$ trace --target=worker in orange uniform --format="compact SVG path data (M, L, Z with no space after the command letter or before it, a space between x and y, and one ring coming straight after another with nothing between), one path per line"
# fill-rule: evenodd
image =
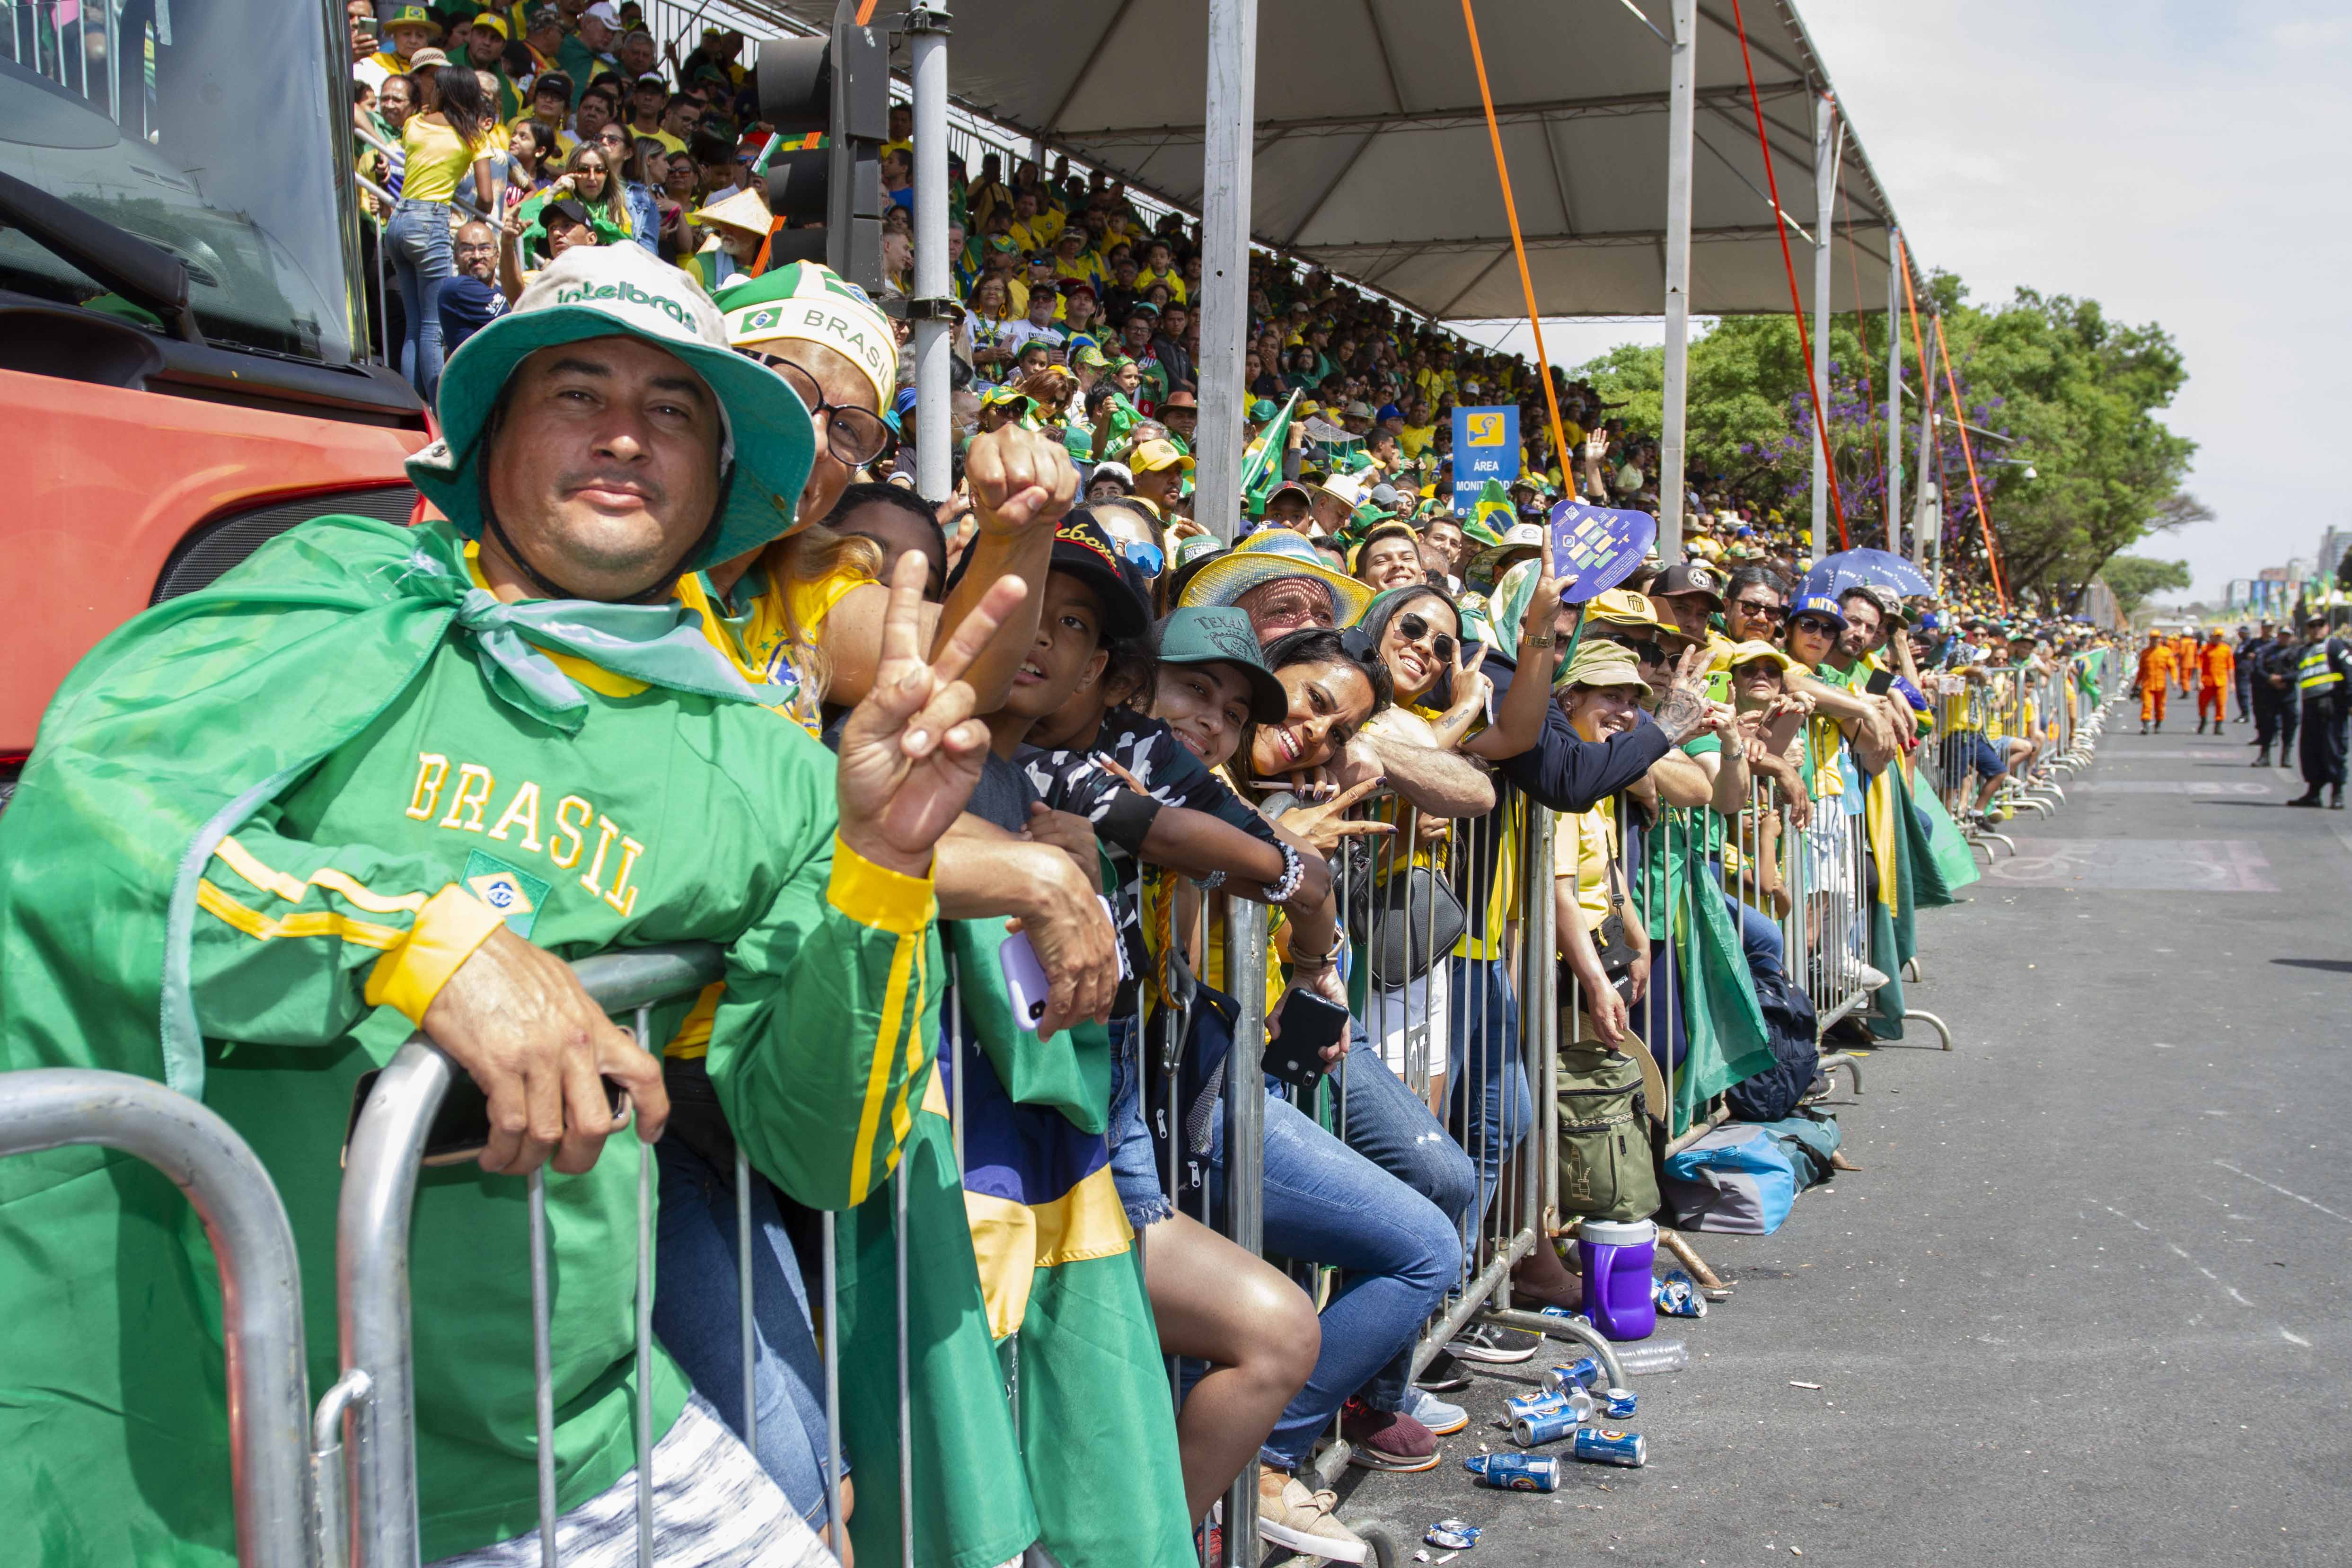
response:
M2225 720L2225 700L2233 689L2235 660L2231 646L2223 641L2218 630L2208 628L2197 656L2200 685L2198 698L2199 733L2205 733L2208 709L2211 711L2212 733L2221 734Z
M2195 698L2198 689L2199 673L2197 653L2198 640L2191 632L2184 628L2170 643L2175 663L2176 681L2179 693L2186 698Z
M2135 682L2141 698L2142 734L2160 731L2169 689L2178 679L2178 663L2172 644L2158 632L2151 631L2138 665Z

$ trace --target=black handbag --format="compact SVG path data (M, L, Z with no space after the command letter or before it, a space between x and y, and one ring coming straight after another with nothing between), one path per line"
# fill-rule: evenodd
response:
M1351 877L1347 910L1348 931L1372 987L1391 991L1427 973L1438 960L1451 953L1467 932L1466 910L1451 886L1424 867L1412 866L1381 882L1366 872Z

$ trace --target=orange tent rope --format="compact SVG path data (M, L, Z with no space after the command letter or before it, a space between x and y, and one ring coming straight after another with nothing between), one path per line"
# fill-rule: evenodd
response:
M1935 323L1939 360L1943 366L1948 395L1955 411L1955 423L1960 440L1987 552L1988 563L1998 598L2004 611L2009 605L1989 514L1985 507L1970 443L1939 317Z
M1902 276L1907 313L1922 384L1922 405L1921 418L1924 431L1931 425L1937 400L1934 374L1926 353L1908 263L1907 247L1897 234L1894 260ZM1941 540L1937 543L1937 553L1940 560ZM1920 479L1924 483L1927 476L1922 473Z
M1839 532L1840 549L1850 548L1842 495L1828 433L1826 413L1818 379L1814 374L1812 352L1787 236L1788 221L1778 194L1771 150L1765 126L1739 2L1733 0L1734 16L1767 175L1769 197L1775 210L1776 228L1783 258L1817 430Z
M1533 332L1549 419L1555 457L1560 467L1563 488L1570 488L1571 460L1564 437L1564 427L1545 347L1519 222L1517 216L1499 128L1485 68L1471 0L1461 0L1465 26L1493 151L1527 310Z

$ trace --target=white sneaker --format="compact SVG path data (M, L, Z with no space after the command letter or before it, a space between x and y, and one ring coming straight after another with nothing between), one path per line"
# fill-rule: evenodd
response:
M1859 976L1863 988L1869 992L1874 992L1891 984L1891 976L1866 963L1859 965Z
M1434 1435L1444 1436L1464 1430L1470 1422L1465 1407L1443 1400L1425 1389L1415 1386L1409 1389L1402 1413L1420 1422Z
M1262 1468L1259 1479L1258 1531L1261 1539L1301 1555L1349 1563L1363 1563L1369 1557L1369 1544L1329 1514L1338 1500L1335 1492L1313 1492L1293 1476Z

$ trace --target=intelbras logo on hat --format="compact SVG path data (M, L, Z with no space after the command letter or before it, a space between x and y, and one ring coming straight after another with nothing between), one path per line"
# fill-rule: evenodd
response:
M593 300L617 300L636 305L656 308L690 332L698 331L693 316L687 307L675 298L646 289L632 281L623 280L596 286L569 285L558 288L553 301L558 306Z

